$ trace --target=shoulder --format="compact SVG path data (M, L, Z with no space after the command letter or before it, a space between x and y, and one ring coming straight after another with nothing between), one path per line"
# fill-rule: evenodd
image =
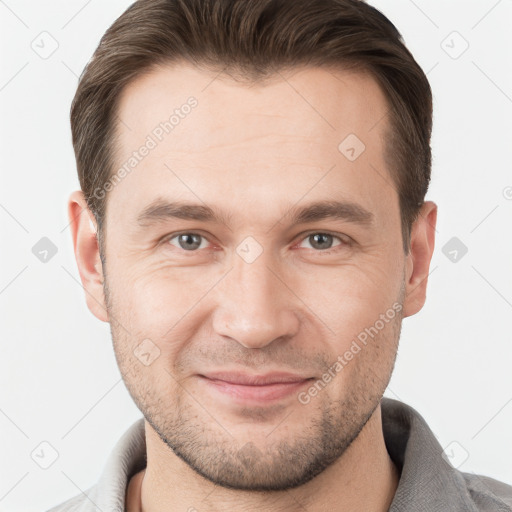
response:
M139 418L124 433L118 441L107 459L100 477L96 483L83 492L53 507L45 512L124 512L125 506L125 495L127 486L131 476L145 467L146 461L144 418Z
M66 500L44 512L96 512L100 511L107 512L124 512L124 500L118 496L108 492L102 492L97 483L83 492Z
M92 511L97 509L84 492L78 495L71 498L48 510L45 512L87 512ZM89 494L88 490L86 493Z
M512 512L512 486L487 476L479 475L472 473L460 472L466 482L467 490L479 511Z

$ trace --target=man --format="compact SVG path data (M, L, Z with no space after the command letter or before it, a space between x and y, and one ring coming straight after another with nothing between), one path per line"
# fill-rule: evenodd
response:
M128 430L113 451L97 486L51 510L102 511L388 511L512 510L512 487L491 478L460 472L448 463L432 431L414 408L383 396L394 366L403 318L416 314L424 305L437 216L437 204L424 200L429 185L431 162L432 95L426 76L405 47L395 27L379 11L357 0L137 0L108 30L82 76L72 107L71 122L81 189L70 196L69 207L75 253L89 309L100 320L110 323L115 354L126 386L144 416Z

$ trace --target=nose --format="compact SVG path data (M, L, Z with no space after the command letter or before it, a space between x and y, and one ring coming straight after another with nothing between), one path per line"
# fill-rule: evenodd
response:
M217 305L213 318L213 329L219 335L229 337L247 348L262 348L279 338L287 339L296 334L299 327L299 318L294 309L296 304L294 295L282 278L272 267L272 263L264 251L255 261L249 263L235 254L233 267L228 274L219 284L216 288Z

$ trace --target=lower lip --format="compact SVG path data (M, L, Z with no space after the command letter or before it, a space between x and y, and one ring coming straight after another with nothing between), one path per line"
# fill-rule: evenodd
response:
M245 385L229 383L221 380L215 380L200 376L200 378L209 388L236 399L249 400L253 401L266 402L277 400L288 396L299 391L303 387L313 379L308 379L301 381L285 383L278 383L262 385Z

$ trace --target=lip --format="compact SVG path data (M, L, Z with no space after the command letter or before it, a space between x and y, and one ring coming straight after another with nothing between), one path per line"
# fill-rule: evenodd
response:
M207 375L198 375L199 379L212 391L228 397L231 400L246 402L269 402L284 398L292 394L297 392L312 379L287 373L274 373L262 375L252 375L240 373L212 373Z

